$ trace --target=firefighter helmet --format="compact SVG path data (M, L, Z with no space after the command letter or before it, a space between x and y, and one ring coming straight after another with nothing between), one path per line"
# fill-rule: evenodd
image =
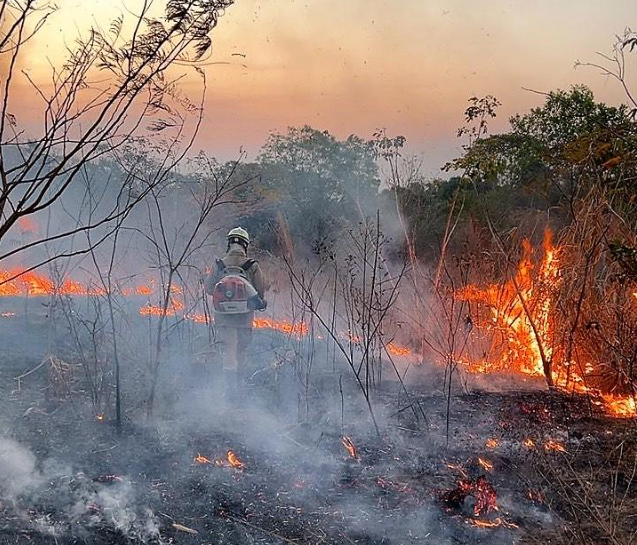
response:
M247 247L250 243L250 238L248 233L244 228L238 227L233 229L228 233L227 237L229 243L238 243L245 247Z

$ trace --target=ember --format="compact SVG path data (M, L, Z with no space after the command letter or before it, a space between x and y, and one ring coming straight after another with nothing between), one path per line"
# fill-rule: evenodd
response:
M499 440L494 438L491 438L487 440L485 444L486 447L493 450L494 449L499 445Z
M479 457L477 460L479 465L484 469L487 471L491 472L494 468L493 463L489 462L489 461Z
M474 515L479 516L486 515L493 511L497 510L495 488L487 481L485 476L480 476L475 480L468 478L462 479L457 482L455 488L441 493L441 501L448 506L452 508L459 508L470 494L475 499L474 510Z
M484 528L494 528L498 527L513 528L519 528L519 526L500 517L498 517L493 520L467 519L467 523L468 523L474 526Z

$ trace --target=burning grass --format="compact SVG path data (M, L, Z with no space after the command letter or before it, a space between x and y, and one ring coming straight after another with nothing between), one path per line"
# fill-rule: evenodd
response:
M570 307L564 301L564 271L568 266L567 252L554 244L551 231L547 229L541 251L535 250L528 239L523 241L521 257L513 274L508 280L483 287L473 284L456 291L455 298L472 304L474 318L472 323L478 329L471 337L472 342L468 358L461 354L458 358L470 373L483 374L498 372L545 378L551 387L587 395L611 416L632 418L637 416L637 407L634 393L630 391L634 380L623 370L610 371L604 357L619 359L598 349L606 343L609 349L616 352L616 348L602 338L595 342L596 332L606 331L605 335L613 335L613 317L605 325L598 321L589 322L580 328L572 326L565 309ZM624 327L637 327L637 308L633 305L622 305ZM585 337L598 346L597 352L577 344ZM588 303L586 292L582 292L581 307ZM608 373L616 373L610 386ZM623 383L626 394L617 393ZM598 301L599 309L604 309L604 302Z

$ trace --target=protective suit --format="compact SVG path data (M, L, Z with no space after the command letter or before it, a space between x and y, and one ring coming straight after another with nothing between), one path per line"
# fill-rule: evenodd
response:
M214 316L216 340L219 346L222 357L223 370L232 373L236 373L238 377L245 377L246 369L247 352L252 339L252 331L254 316L254 310L239 314L226 314L214 310ZM265 302L265 293L268 287L267 281L264 274L256 261L249 260L247 254L247 248L249 244L249 238L245 230L238 228L229 232L228 239L228 247L225 256L214 265L212 271L203 282L207 294L213 295L215 286L223 277L225 267L235 268L244 267L246 278L255 289L260 299ZM240 236L235 236L238 231Z

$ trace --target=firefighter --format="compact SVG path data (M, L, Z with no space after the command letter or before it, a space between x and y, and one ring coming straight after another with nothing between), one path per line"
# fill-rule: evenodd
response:
M221 259L217 259L215 266L205 280L205 290L210 295L214 294L215 287L228 271L232 269L241 269L246 279L256 291L257 295L253 297L253 303L247 312L229 314L214 310L214 316L216 339L220 349L224 373L227 377L234 376L238 382L245 378L246 368L247 352L252 339L252 331L254 316L254 309L264 310L267 305L265 298L265 293L268 287L267 281L257 261L248 258L247 254L250 243L250 238L248 232L240 226L231 230L227 236L227 248L225 256Z

